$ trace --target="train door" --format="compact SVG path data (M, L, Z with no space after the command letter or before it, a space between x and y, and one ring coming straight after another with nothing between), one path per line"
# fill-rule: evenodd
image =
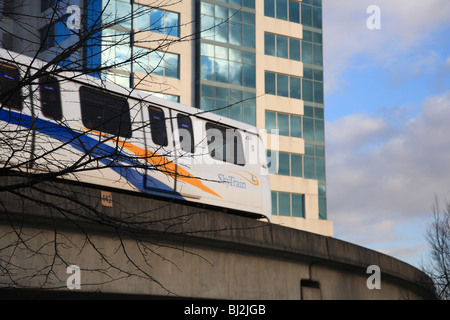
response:
M64 135L62 131L67 130L61 125L63 118L60 79L53 75L46 74L35 80L31 86L31 94L33 106L33 122L32 126L33 130L33 158L32 165L33 169L46 172L63 170L67 165L67 152L61 146L60 140Z
M174 137L174 141L177 170L176 190L184 199L191 201L198 201L204 194L205 188L202 177L206 168L202 164L201 138L202 134L201 129L202 121L185 113L172 110L172 124Z
M146 147L146 160L147 164L145 169L144 188L149 192L158 194L161 193L165 196L176 193L175 188L177 171L175 160L172 129L170 119L170 111L166 108L143 103L143 119L146 124L144 128Z
M33 108L31 98L31 91L29 85L24 85L22 71L18 65L11 63L2 61L0 64L0 101L1 105L0 110L0 131L1 147L0 158L1 166L11 168L20 167L24 168L30 166L32 154L33 138L32 130L33 122Z

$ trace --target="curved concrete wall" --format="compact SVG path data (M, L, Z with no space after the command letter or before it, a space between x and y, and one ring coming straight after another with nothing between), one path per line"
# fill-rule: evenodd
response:
M0 223L0 257L10 262L6 267L15 274L16 284L4 274L0 274L1 287L59 290L63 292L82 292L225 299L434 299L434 293L430 281L421 271L392 257L340 240L247 218L133 195L112 192L113 207L102 206L100 200L101 190L76 186L47 184L39 187L44 190L82 195L84 203L96 209L95 213L84 213L79 204L64 204L66 210L71 209L76 215L25 200L12 193L0 192L2 216ZM69 290L66 286L68 265L80 266L80 289ZM128 226L134 224L140 233L120 232L106 225L110 220L121 217L127 219ZM380 289L369 289L367 268L373 264L380 268ZM55 201L54 196L46 192L31 191L25 188L22 195L36 197L43 201ZM17 240L18 229L25 241L16 246L6 247ZM44 270L45 275L33 276L37 270ZM103 226L91 220L101 219ZM11 225L16 225L15 233Z

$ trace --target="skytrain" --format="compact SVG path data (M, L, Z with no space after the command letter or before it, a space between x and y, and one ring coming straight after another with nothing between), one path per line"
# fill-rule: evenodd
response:
M94 186L130 191L203 206L232 213L271 220L271 197L267 158L262 136L256 127L202 110L159 98L142 91L133 90L86 75L70 71L53 72L58 68L23 55L0 49L0 168L38 175L46 174L61 179L80 182Z

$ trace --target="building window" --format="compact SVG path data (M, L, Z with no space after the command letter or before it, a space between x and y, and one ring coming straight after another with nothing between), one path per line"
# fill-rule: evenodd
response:
M269 173L272 174L282 175L296 177L303 177L303 160L302 155L298 154L279 152L268 150L267 153L267 158L269 162Z
M320 107L315 107L308 105L304 105L303 128L303 138L307 141L314 143L325 143L324 134L324 109Z
M300 40L279 35L272 34L268 33L265 33L265 54L268 55L299 61L300 61Z
M144 31L149 31L166 35L177 37L179 37L179 14L172 12L158 9L154 9L146 6L140 5L135 5L133 14L134 16L134 28Z
M319 181L318 191L319 199L319 219L327 220L327 210L326 191L326 186L325 181Z
M307 179L313 179L321 181L326 181L325 152L325 148L324 146L307 143L305 145L305 155L273 151L269 150L267 152L267 156L269 168L269 173L275 175L280 175L296 177L303 177Z
M213 81L252 88L256 88L256 63L255 54L251 52L205 43L201 43L201 55L200 76L201 80L206 80Z
M201 85L201 92L200 109L213 112L219 115L243 122L253 125L256 125L256 100L255 93L241 90L225 88L226 87L219 87L207 85Z
M303 0L301 6L301 21L303 25L320 29L322 28L322 0Z
M101 31L102 32L101 43L101 67L109 67L127 72L131 72L132 50L131 51L130 41L131 41L129 32L110 28L106 28Z
M142 91L148 92L153 96L164 99L175 102L180 102L180 96L168 94L163 93L159 92L153 92L140 89Z
M272 214L274 215L295 217L299 217L303 218L305 217L304 212L304 195L302 194L289 193L279 192L271 192L272 202Z
M322 34L320 33L303 30L302 49L302 59L303 63L313 65L319 66L323 66L323 57Z
M202 39L214 41L239 46L250 48L255 48L255 17L254 13L235 8L229 8L219 5L209 3L202 1L200 9L201 13L200 29Z
M304 177L308 179L325 180L325 170L326 172L325 163L325 147L323 146L307 143L305 143L305 151L303 163L304 163Z
M301 99L300 77L291 76L269 72L265 72L265 93L280 96L289 97L295 99Z
M269 111L265 111L265 129L270 133L277 133L273 130L278 130L279 135L301 138L302 136L302 128L301 117L296 115L280 113Z
M300 23L300 5L298 1L278 0L264 0L264 14L265 16L283 20L287 20L291 22Z
M323 75L323 71L321 70L304 67L302 82L302 90L303 100L307 102L314 102L320 104L324 104L324 92Z
M180 55L166 52L152 51L148 49L138 48L136 54L137 58L133 62L133 71L138 72L174 78L179 78L179 56Z
M103 9L102 14L102 22L105 24L112 24L121 26L131 30L132 14L132 8L129 0L109 0Z

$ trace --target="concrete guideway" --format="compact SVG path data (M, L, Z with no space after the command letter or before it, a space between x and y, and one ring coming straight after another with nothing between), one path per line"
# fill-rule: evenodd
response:
M39 183L35 189L21 188L19 192L0 192L1 211L0 230L0 247L5 248L16 239L18 230L26 241L15 249L0 250L1 259L10 261L9 267L18 281L14 285L7 276L0 274L1 288L26 288L38 292L44 290L83 295L97 294L220 299L283 300L300 299L434 299L434 293L430 279L421 271L390 256L344 241L248 218L177 203L171 203L134 194L56 182ZM17 178L2 178L1 185L10 184ZM37 270L44 270L47 275L31 276ZM68 269L71 265L80 267L77 279L75 269ZM78 287L69 288L69 276L73 281ZM59 208L49 207L46 202L58 204ZM52 239L59 241L56 250ZM108 195L106 204L101 200Z

